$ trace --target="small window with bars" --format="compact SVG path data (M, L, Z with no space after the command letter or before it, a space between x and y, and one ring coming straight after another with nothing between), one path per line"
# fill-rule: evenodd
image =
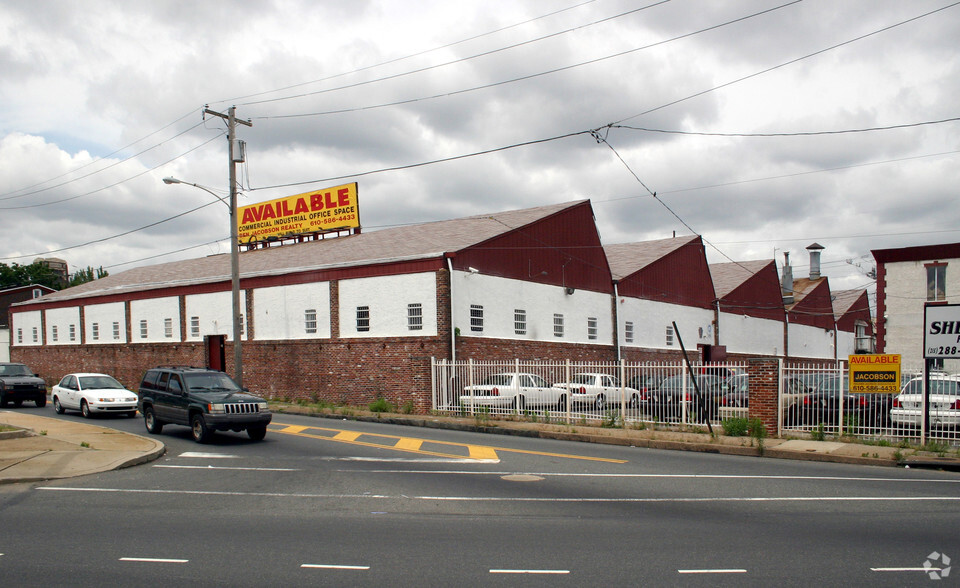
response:
M35 344L39 341L38 329L37 327L33 327L32 332L32 339Z
M116 321L112 323L113 339L115 340L120 340L120 323Z
M555 337L564 337L564 314L553 314L553 329Z
M51 328L51 338L53 342L57 342L58 340L58 326L54 324Z
M313 334L317 333L317 313L316 309L306 309L304 312L304 317L305 333L309 334Z
M23 332L21 328L17 328L17 343L22 345L23 341Z
M422 304L418 303L411 303L407 305L407 312L408 330L422 330L423 326L423 315Z
M356 309L356 327L358 332L366 332L370 330L370 311L369 306L358 306Z
M587 331L588 339L592 340L596 340L598 337L598 319L595 317L587 317Z
M164 334L165 338L173 338L173 322L172 318L164 318Z
M91 337L93 341L98 341L100 334L99 324L95 322L91 324Z
M526 311L523 309L515 309L514 314L514 326L515 334L520 335L525 335L527 332L527 320Z
M484 327L484 310L482 305L470 305L470 327L472 332L482 332Z
M666 326L665 331L665 341L667 346L674 346L674 330L672 326Z
M76 340L76 325L72 324L70 324L68 328L69 337L69 341L73 342L74 341Z
M140 338L145 340L148 336L148 321L143 318L140 322Z
M196 338L200 337L200 320L198 316L193 316L190 320L190 329L191 337Z
M628 320L625 324L624 332L625 342L628 343L634 343L634 323Z

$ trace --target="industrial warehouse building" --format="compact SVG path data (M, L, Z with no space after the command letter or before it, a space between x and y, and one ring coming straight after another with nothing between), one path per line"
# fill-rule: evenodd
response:
M381 396L399 405L411 402L419 412L430 409L430 358L614 361L678 360L680 339L699 358L722 362L728 352L740 358L754 356L827 359L846 358L832 307L827 321L817 312L819 334L796 354L788 346L787 314L778 288L749 286L777 280L775 262L746 262L716 273L725 276L723 288L715 287L699 236L603 247L589 201L573 202L251 249L240 254L244 385L266 396L364 404ZM224 358L232 355L230 256L226 254L137 268L11 306L11 355L52 380L69 371L105 371L133 387L147 368L161 364L207 365L226 370ZM811 313L800 308L796 320ZM759 334L760 345L749 343Z

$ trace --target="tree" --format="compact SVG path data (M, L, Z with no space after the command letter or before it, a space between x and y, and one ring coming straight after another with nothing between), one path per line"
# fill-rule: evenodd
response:
M68 287L72 287L108 276L108 272L101 266L95 270L89 266L85 270L81 269L74 273L69 282Z
M28 265L13 264L9 266L0 262L0 289L5 289L36 284L50 287L59 290L62 286L59 277L47 266L41 263L35 262Z

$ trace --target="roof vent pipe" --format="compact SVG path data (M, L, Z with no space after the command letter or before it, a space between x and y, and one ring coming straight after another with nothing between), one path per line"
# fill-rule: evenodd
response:
M825 248L817 243L813 243L806 248L809 253L810 262L809 267L810 272L809 277L810 281L817 280L821 277L821 251Z
M785 304L793 304L793 279L792 268L790 265L789 256L789 252L784 252L784 262L781 286L783 300Z

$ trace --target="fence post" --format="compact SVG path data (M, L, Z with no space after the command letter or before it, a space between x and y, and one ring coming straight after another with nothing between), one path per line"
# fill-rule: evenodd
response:
M468 359L468 383L470 387L470 413L473 417L475 413L475 400L474 400L476 391L474 387L474 363L472 357ZM456 370L455 364L452 369Z
M846 399L844 393L844 384L846 376L845 367L840 367L840 379L838 383L838 402L839 406L838 419L838 432L841 438L844 434L845 427L844 416L844 412Z
M566 413L566 420L567 424L572 424L571 415L572 398L571 387L571 362L569 358L567 358L565 364L565 382L567 382L567 390Z
M625 430L626 426L626 404L625 367L623 358L617 361L619 362L619 377L621 400L621 405L620 409L621 413L621 424Z

